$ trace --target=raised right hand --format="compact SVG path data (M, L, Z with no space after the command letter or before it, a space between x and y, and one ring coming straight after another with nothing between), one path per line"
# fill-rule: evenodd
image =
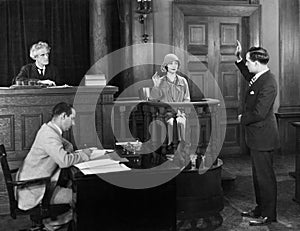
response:
M161 80L161 78L159 74L158 73L157 71L152 77L153 83L154 83L154 87L159 87Z
M235 56L239 59L241 59L242 46L241 45L239 41L240 40L237 40L237 44L235 52Z

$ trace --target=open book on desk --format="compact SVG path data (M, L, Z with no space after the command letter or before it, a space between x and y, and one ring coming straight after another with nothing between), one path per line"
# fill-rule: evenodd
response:
M80 169L82 173L86 175L93 174L107 173L114 172L127 171L131 169L127 167L127 166L121 163L120 162L120 161L124 162L127 160L119 157L119 160L115 160L111 159L109 155L102 155L106 157L104 158L93 160L88 161L77 164L75 166ZM117 155L116 152L115 155Z

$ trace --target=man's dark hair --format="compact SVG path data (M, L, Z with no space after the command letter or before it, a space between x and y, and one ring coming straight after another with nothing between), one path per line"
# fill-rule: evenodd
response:
M67 116L70 116L72 114L72 110L73 106L70 104L64 103L66 102L62 102L57 104L56 104L52 110L52 118L56 117L63 113L66 113Z
M265 49L261 47L252 47L248 50L249 56L251 61L255 62L256 61L261 62L259 63L264 64L266 65L269 61L269 55L266 49Z

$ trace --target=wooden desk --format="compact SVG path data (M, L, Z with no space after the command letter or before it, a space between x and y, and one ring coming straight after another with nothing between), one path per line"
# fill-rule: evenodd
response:
M178 175L167 182L158 186L144 189L140 189L144 182L151 182L158 177L161 179L173 176L179 172L179 168L162 169L141 171L136 169L132 171L97 175L84 175L77 169L73 167L72 172L75 188L77 192L76 216L77 218L76 227L78 231L86 231L99 229L104 230L140 231L149 230L176 230L176 220L204 218L209 219L214 216L214 221L218 220L218 225L222 224L222 218L219 212L224 208L223 199L223 193L221 185L221 171L222 161L219 160L218 165L213 167L204 174L199 174L197 170L184 170ZM117 182L126 186L128 179L133 185L137 185L137 189L120 187L109 182Z
M156 187L143 189L133 189L120 187L110 183L115 181L127 181L129 177L132 182L143 180L151 182L155 177L168 177L175 170L148 171L142 172L133 170L129 172L112 173L108 175L101 174L102 176L91 175L85 176L79 174L75 175L75 189L77 192L76 215L76 231L92 231L96 230L107 231L119 231L166 230L176 230L176 185L174 179Z

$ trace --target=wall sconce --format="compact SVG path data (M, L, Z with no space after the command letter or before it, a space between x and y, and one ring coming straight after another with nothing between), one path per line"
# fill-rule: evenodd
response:
M149 35L147 33L147 15L151 13L152 11L152 4L151 0L137 0L137 4L138 4L136 11L136 13L140 14L138 18L138 20L143 26L143 33L142 37L143 37L142 41L145 43L147 43L149 39L148 40Z

